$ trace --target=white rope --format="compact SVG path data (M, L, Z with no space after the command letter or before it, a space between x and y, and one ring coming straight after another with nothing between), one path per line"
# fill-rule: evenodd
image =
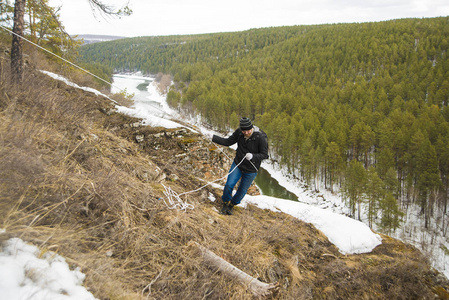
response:
M218 147L218 148L228 159L232 161L232 159L224 152L222 148ZM258 168L255 166L251 160L249 160L249 161L254 168L255 168L256 172L258 172ZM238 164L240 165L243 161L243 160Z
M234 167L229 173L221 178L215 180L206 184L199 188L198 189L187 192L185 192L178 195L180 196L185 195L191 193L196 192L215 182L218 181L219 181L225 178L230 174L234 172L237 167L243 162L245 158L243 158L239 164Z
M166 186L162 184L165 190L164 193L165 197L163 198L162 198L164 202L168 209L179 209L184 211L184 212L188 209L194 209L194 206L181 199L178 194L169 187L166 187Z
M186 192L179 194L178 194L169 187L166 187L166 186L162 184L164 188L165 189L164 194L167 199L167 201L163 198L162 198L164 202L168 209L179 209L184 211L184 212L188 209L194 209L194 205L187 203L187 201L183 201L180 197L184 195L185 195L199 191L209 185L225 178L230 174L234 172L239 165L246 159L244 157L229 173L222 177L206 184L197 189Z
M0 28L1 28L18 37L41 49L54 56L83 71L106 83L112 86L113 86L113 84L94 74L77 65L58 55L39 45L14 32L7 28L1 25L0 24Z

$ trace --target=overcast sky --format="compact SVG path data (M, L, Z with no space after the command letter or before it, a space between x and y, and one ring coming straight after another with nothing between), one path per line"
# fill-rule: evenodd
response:
M147 36L239 31L255 28L279 26L362 22L379 21L403 18L415 18L449 16L449 0L443 0L219 0L129 0L129 7L134 11L131 16L119 18L103 17L98 13L93 15L88 0L50 0L51 6L61 6L61 20L69 34L95 34L114 35L130 37L135 36ZM128 0L102 0L103 3L107 3L119 8L126 4Z

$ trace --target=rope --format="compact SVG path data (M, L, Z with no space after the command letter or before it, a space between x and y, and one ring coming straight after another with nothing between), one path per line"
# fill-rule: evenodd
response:
M218 148L228 159L232 161L232 159L221 149L223 148L218 147ZM255 168L256 172L258 172L258 168L255 166L251 160L249 160L249 161L254 168ZM243 161L243 160L238 164L240 165Z
M169 187L167 187L163 184L162 184L165 190L164 192L165 198L160 198L158 198L163 200L168 209L179 209L184 211L184 212L188 209L194 209L194 206L182 200L178 194ZM166 198L168 202L168 204L165 199Z
M113 86L113 84L94 74L77 65L58 55L39 45L14 32L7 28L1 25L0 24L0 28L1 28L18 37L37 47L54 56L75 67L83 71L100 80L112 86Z
M186 192L179 194L178 194L169 187L166 187L166 186L162 184L164 188L165 189L164 194L168 201L168 204L165 199L166 198L158 198L163 200L168 209L175 209L177 208L184 211L184 212L188 209L194 209L193 205L188 203L180 198L181 196L185 195L199 191L209 185L218 181L225 179L229 174L233 173L236 169L245 159L244 157L229 173L222 177L206 184L197 189Z
M240 162L240 163L235 166L229 173L221 178L215 180L206 184L199 188L198 189L187 192L181 193L179 196L185 195L191 193L196 192L215 182L218 181L219 181L225 178L230 174L234 172L237 167L246 159L244 157Z

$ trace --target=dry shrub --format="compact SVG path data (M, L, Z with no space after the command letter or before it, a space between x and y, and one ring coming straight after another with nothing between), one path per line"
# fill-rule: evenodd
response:
M168 74L166 74L158 73L155 79L156 83L157 81L157 86L160 93L163 94L167 93L167 90L170 85L172 81L171 76Z

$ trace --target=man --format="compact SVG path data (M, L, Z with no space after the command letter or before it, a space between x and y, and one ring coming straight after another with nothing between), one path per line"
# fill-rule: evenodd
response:
M264 133L255 128L249 118L242 118L240 121L240 126L232 135L227 138L222 138L213 134L212 141L223 146L230 146L237 143L237 147L236 154L228 175L222 196L223 204L220 214L231 215L233 207L239 204L246 194L256 176L262 161L268 158L268 146L266 136ZM233 189L239 180L241 180L236 193L232 195Z

